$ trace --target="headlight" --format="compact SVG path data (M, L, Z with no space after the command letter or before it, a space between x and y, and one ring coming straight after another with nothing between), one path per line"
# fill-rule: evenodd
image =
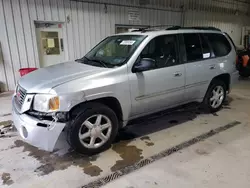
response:
M36 94L34 98L33 107L34 110L41 112L51 112L59 110L60 104L59 97L54 95L42 94Z

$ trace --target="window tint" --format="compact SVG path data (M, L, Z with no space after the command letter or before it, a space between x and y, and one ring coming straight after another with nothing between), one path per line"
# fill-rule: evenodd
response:
M171 66L177 65L178 64L177 49L177 36L175 35L167 35L163 36L160 36L155 38L151 40L148 44L143 50L140 56L140 58L150 58L155 60L156 62L156 66L157 68L161 68Z
M195 61L203 59L201 44L200 39L198 34L188 34L190 33L182 35L184 36L185 47L186 46L187 61Z
M207 38L210 43L214 53L216 57L219 57L227 55L231 50L231 46L230 44L224 35L220 34L212 33L208 33L204 34Z
M203 59L206 59L211 57L212 56L211 51L211 47L210 47L208 42L206 38L205 38L203 34L200 34L200 38L202 49L202 55Z

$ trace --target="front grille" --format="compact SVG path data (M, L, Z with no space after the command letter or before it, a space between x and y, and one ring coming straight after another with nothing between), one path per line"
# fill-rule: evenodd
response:
M21 108L24 102L26 95L26 90L24 89L19 86L17 86L15 98L16 103L21 110Z

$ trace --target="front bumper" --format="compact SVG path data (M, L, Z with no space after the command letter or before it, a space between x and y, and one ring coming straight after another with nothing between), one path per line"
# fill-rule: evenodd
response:
M48 151L53 151L54 148L60 134L66 125L66 123L62 123L54 122L46 120L39 120L33 117L26 114L19 114L16 109L13 98L12 101L12 111L13 121L16 128L23 139L28 143L39 148L40 149ZM38 126L38 123L48 125L50 126L46 127Z

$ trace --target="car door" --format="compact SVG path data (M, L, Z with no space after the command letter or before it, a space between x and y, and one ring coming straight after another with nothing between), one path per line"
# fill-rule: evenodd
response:
M184 94L185 76L184 65L180 63L179 55L178 42L178 35L162 35L164 36L159 36L151 40L142 51L135 64L136 65L141 59L145 58L149 58L155 60L156 67L150 70L142 72L137 72L133 73L132 70L129 74L129 79L131 91L132 109L131 115L136 116L149 113L163 109L169 107L177 105L183 101Z
M206 92L211 80L218 74L217 69L218 71L219 62L216 58L210 45L204 35L205 34L193 33L187 33L183 35L183 40L185 45L186 55L186 60L185 67L186 73L185 96L186 101L196 101L202 100Z

